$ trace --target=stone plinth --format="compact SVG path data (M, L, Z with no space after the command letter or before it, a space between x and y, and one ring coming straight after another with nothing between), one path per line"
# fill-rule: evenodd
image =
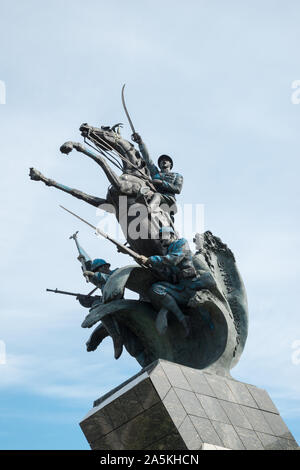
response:
M297 449L297 444L266 391L258 387L203 371L190 368L163 360L158 360L130 379L96 401L93 408L80 423L81 428L92 449L105 450L213 450L223 448L237 450Z

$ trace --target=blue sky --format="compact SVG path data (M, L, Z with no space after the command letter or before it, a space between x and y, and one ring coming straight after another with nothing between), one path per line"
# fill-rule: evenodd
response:
M106 339L99 351L87 353L84 345L89 333L79 327L86 312L72 298L45 293L46 287L86 292L87 286L82 278L73 243L67 239L76 230L80 230L80 240L91 256L110 258L113 267L128 264L128 259L58 208L61 203L95 223L99 216L91 206L28 179L28 168L33 165L51 178L101 197L106 194L107 179L91 161L76 153L67 157L60 154L59 147L66 140L80 140L78 128L83 121L95 126L125 122L123 134L127 138L131 135L121 105L120 92L125 82L127 103L137 128L146 142L153 157L163 153L172 154L177 169L185 175L184 189L178 200L182 204L205 204L205 228L221 238L234 252L248 292L250 322L249 337L243 356L232 374L235 378L267 389L296 438L300 441L300 365L292 362L293 343L300 339L298 299L299 261L299 137L300 105L291 104L292 82L300 78L299 48L300 32L298 23L300 8L296 1L191 1L181 2L137 1L117 2L64 0L13 2L2 0L0 20L1 57L0 78L6 85L6 104L0 104L2 170L1 175L1 322L0 339L6 343L7 363L0 366L0 449L84 449L88 446L78 424L95 399L138 371L140 366L126 352L118 361L114 360L110 339Z

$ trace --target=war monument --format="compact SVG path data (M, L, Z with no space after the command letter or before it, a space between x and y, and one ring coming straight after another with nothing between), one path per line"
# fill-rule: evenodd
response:
M112 337L115 359L120 358L124 348L141 364L141 371L102 397L96 397L92 408L82 420L80 426L92 449L107 450L147 450L264 449L297 449L297 444L267 392L255 386L240 382L231 377L230 371L238 362L247 340L248 316L246 292L232 252L220 238L209 232L195 234L193 248L175 229L176 195L182 193L183 177L170 156L163 153L154 164L140 135L136 132L126 107L123 87L122 102L132 130L132 143L121 137L121 125L93 127L84 122L79 128L85 143L65 142L59 150L67 156L74 150L91 159L101 167L109 182L107 194L93 196L50 179L34 168L30 168L30 178L65 192L96 207L115 215L127 241L124 245L69 210L63 208L115 244L118 251L130 256L128 265L111 270L109 261L102 257L91 259L79 243L77 232L71 236L77 247L84 278L94 286L89 295L55 290L62 293L74 295L88 312L82 324L83 329L95 327L86 343L87 351L95 351L106 336ZM124 294L125 288L138 294L139 300L125 299ZM118 174L111 167L116 166Z

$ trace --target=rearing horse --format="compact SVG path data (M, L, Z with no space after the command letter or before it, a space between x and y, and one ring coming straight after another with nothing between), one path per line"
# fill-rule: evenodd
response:
M162 250L158 235L160 226L170 226L170 216L167 208L160 207L152 203L156 196L156 190L151 181L148 169L142 157L133 144L122 138L119 132L119 126L95 128L85 123L80 126L80 131L87 144L91 146L90 141L97 153L93 152L80 143L68 142L64 143L60 149L62 153L68 154L74 149L95 161L103 170L111 185L108 189L106 199L90 195L76 189L66 186L46 177L34 168L30 168L30 179L37 181L42 181L48 186L52 186L107 212L114 212L121 227L126 239L132 248L139 253L148 256L155 254L161 254ZM118 176L107 163L107 159L121 170L122 174ZM150 210L149 202L152 201Z

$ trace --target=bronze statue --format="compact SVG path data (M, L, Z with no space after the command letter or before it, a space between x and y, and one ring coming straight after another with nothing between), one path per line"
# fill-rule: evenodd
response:
M159 358L165 359L199 369L205 368L224 375L236 364L243 350L247 336L248 321L246 293L232 253L220 239L209 232L195 235L196 252L192 251L187 241L177 233L174 220L176 209L176 195L182 191L183 179L181 174L172 172L173 160L169 155L160 155L157 167L150 157L146 147L133 125L125 103L123 86L122 93L123 105L131 127L133 141L138 144L139 149L120 135L121 125L94 127L85 123L80 126L80 131L86 145L66 141L59 150L67 156L74 149L94 160L104 172L110 184L106 197L93 196L47 178L34 168L29 169L31 180L41 181L103 210L114 213L123 230L128 244L123 245L88 222L66 209L117 246L118 251L129 254L137 263L111 270L108 262L99 258L92 260L80 246L77 239L77 233L72 236L76 243L84 277L102 291L102 296L75 294L82 306L90 309L82 325L86 329L98 324L87 343L87 351L95 350L106 336L112 336L116 358L120 357L123 347L144 367ZM124 299L125 287L139 294L139 300ZM110 165L114 166L122 173L118 175ZM133 232L132 227L139 228Z

